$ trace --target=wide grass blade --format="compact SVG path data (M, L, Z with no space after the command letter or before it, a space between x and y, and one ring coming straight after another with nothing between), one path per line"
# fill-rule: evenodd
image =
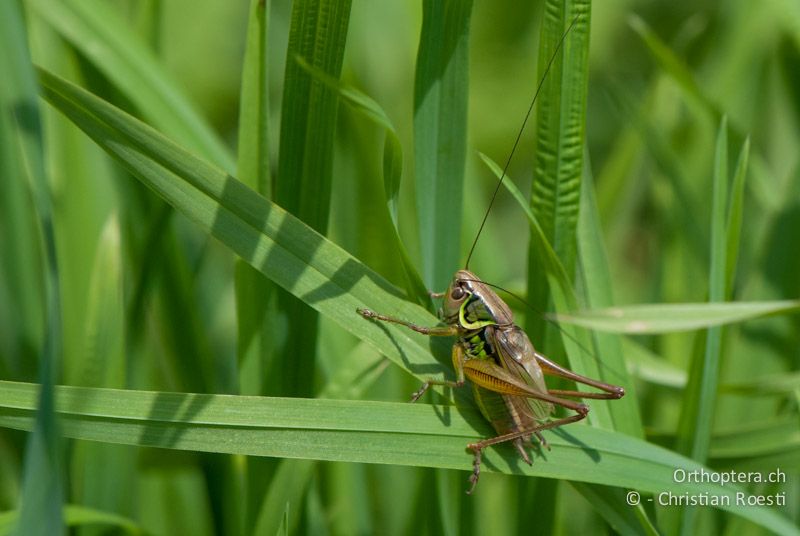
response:
M66 387L57 387L57 408L67 437L175 449L353 462L394 464L470 470L472 461L464 446L479 433L489 433L488 426L474 409L418 404L212 395ZM793 524L770 508L737 506L734 500L737 492L744 493L739 487L710 482L675 482L674 473L677 467L687 471L704 470L700 464L669 451L619 433L583 426L545 433L553 449L538 457L532 467L520 462L512 447L506 446L485 451L484 466L486 471L566 479L622 487L652 493L704 493L731 498L731 503L721 507L781 534L800 534ZM25 430L32 426L38 385L0 381L0 425Z
M459 240L461 215L463 199L463 182L466 153L469 30L472 0L423 0L423 18L416 64L414 92L414 148L417 206L424 283L431 289L437 290L445 288L459 262L461 252Z

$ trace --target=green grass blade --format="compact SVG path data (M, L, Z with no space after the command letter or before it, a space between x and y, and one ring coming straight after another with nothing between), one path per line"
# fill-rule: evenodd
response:
M350 11L350 1L338 2L331 0L301 0L293 5L285 75L281 117L279 168L275 191L276 199L281 205L320 232L324 233L327 226L331 181L334 133L338 102L335 92L314 80L294 59L298 56L336 79L340 74Z
M571 280L575 272L577 223L581 186L585 129L590 17L590 3L582 0L562 2L551 0L545 3L538 62L539 78L542 78L567 28L579 16L555 57L539 97L536 127L537 133L536 160L530 203L532 209ZM528 284L528 299L535 304L546 309L548 291L534 246L529 247ZM548 347L542 323L529 320L525 323L532 338Z
M68 383L74 385L98 386L123 388L126 384L124 309L122 278L122 258L119 223L116 217L112 216L106 223L98 244L90 284L88 305L85 313L86 319L85 348L80 359L74 360L73 373L67 377Z
M334 138L338 105L337 93L313 79L294 59L297 55L336 79L340 76L351 6L349 0L301 0L293 3L282 100L278 172L275 184L275 202L323 235L327 232L330 207ZM318 331L317 314L288 293L278 292L278 313L286 318L287 329L274 356L283 356L274 360L267 375L273 382L266 390L271 393L309 396L313 395Z
M555 280L564 293L574 294L570 280L564 267L548 239L542 226L534 213L513 181L508 177L502 184L517 202L526 215L531 229L531 238L532 248L534 248L547 276ZM487 155L479 152L479 156L482 160L498 179L502 176L502 168ZM573 298L576 303L577 299Z
M266 197L270 197L272 186L270 173L269 138L268 57L267 51L269 3L262 0L252 0L250 4L246 45L242 77L239 119L237 176L243 182Z
M241 98L239 115L238 152L237 170L239 180L268 199L272 196L272 182L270 174L269 139L268 56L267 44L269 3L258 0L252 0L250 4L247 37L241 87ZM241 259L237 259L235 278L237 325L237 353L239 369L239 392L246 394L263 394L264 368L269 361L277 334L273 332L275 323L275 287L260 273Z
M66 387L57 387L57 406L67 437L174 449L371 463L382 463L470 470L472 461L464 444L478 434L490 431L476 410L419 404L232 396ZM575 426L554 432L544 432L553 449L537 458L532 467L520 462L513 449L508 445L485 451L485 471L577 480L656 493L703 493L731 497L731 504L721 507L781 534L800 534L796 526L774 510L763 507L741 507L732 500L740 487L709 482L675 482L674 469L700 470L702 465L669 451L619 433L583 426ZM32 426L38 385L0 381L0 426L26 430Z
M36 221L25 158L19 149L20 124L14 114L33 113L36 109L35 97L25 96L23 87L30 60L16 2L5 2L2 8L3 15L0 19L0 36L2 47L0 55L5 80L0 86L0 209L0 271L3 277L0 286L0 315L3 327L0 331L0 374L6 378L30 379L34 377L42 343L44 327L43 323L45 298L42 286L44 266L41 256L40 237Z
M472 0L424 0L422 28L417 56L414 91L414 150L417 206L424 282L430 289L439 290L445 288L460 261L461 250L459 241L461 213L463 200L463 183L466 153L469 30Z
M129 22L122 19L108 4L94 0L70 0L55 2L44 0L31 0L26 2L38 15L93 63L138 109L148 121L169 136L204 156L227 171L232 172L236 167L230 151L221 141L195 109L186 95L181 91L145 44L131 31Z
M31 417L31 433L27 438L20 500L21 508L16 527L17 533L36 535L58 534L63 532L62 505L64 500L63 467L63 455L60 432L54 409L54 385L59 377L63 350L61 307L61 293L57 255L53 203L45 171L42 127L35 74L30 58L20 5L16 2L0 3L0 72L4 72L4 81L0 90L0 126L3 130L0 139L9 144L15 155L13 161L19 163L20 176L3 179L25 181L32 201L33 217L37 220L40 235L34 240L42 252L44 271L42 280L44 304L44 319L43 341L39 346L38 377L41 387L37 393Z
M741 239L745 187L750 149L750 139L746 138L739 153L732 186L725 233L727 238L726 251L726 295L732 295L734 287L739 250Z
M430 296L421 276L417 271L401 239L398 222L398 199L402 174L403 151L399 137L394 126L385 111L373 99L354 88L343 84L323 71L310 65L298 56L297 62L316 79L337 92L343 101L384 129L383 173L387 212L392 225L394 247L400 256L407 283L406 287L409 298L427 308L432 309Z
M439 321L432 315L403 299L398 291L377 274L276 205L269 202L224 172L194 157L155 131L119 110L75 86L42 70L41 81L45 97L145 184L154 190L181 212L279 285L295 295L421 379L447 369L435 362L450 363L447 341L434 341L405 329L376 324L365 320L355 312L357 308L368 308L380 311L394 311L399 316L422 325L434 325Z
M800 310L800 300L783 300L781 301L662 304L646 304L616 307L599 310L553 315L555 319L561 322L578 325L601 331L634 334L649 334L668 333L701 329L749 320L765 316L795 313Z
M585 302L590 308L607 307L613 305L612 287L600 221L595 199L593 182L589 176L584 178L581 197L581 209L578 221L578 249L580 273L586 298ZM594 378L613 383L618 382L625 388L626 392L624 399L611 401L606 404L613 420L613 429L637 437L644 437L637 399L632 379L627 373L626 362L623 351L621 338L616 334L594 333L592 336L594 353L603 364L597 367L598 375ZM608 377L608 370L615 372L614 378Z
M704 353L695 352L692 359L679 422L676 450L702 463L706 463L710 446L713 423L714 409L717 399L722 340L722 326L715 326L708 329L704 339ZM711 217L711 231L709 285L709 302L723 302L726 297L726 241L725 230L728 195L728 151L727 120L723 117L718 131L714 163ZM694 531L697 509L690 508L678 513L681 517L681 534L690 534Z

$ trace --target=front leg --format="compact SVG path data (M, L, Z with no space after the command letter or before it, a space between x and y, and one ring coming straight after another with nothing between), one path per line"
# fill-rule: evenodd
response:
M413 330L419 333L430 336L454 336L460 333L459 327L455 325L451 326L423 327L398 318L380 314L368 309L357 309L357 312L365 318L393 323L401 325Z

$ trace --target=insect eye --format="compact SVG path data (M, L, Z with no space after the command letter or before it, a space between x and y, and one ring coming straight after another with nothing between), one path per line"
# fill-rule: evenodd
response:
M454 300L462 300L465 295L465 290L460 287L454 287L451 293L451 298Z

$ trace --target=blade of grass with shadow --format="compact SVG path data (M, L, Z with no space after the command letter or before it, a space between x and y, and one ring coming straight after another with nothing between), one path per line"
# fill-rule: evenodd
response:
M296 57L296 61L317 80L336 91L342 100L376 124L384 129L383 178L387 212L392 225L394 246L398 252L406 277L408 297L429 310L433 309L430 296L421 276L417 271L400 237L397 210L402 171L403 152L399 137L394 126L385 111L373 99L354 88L343 84L323 71L310 65L302 57Z
M74 85L45 71L40 72L44 96L143 183L155 191L182 213L276 283L294 294L357 337L362 339L420 379L450 368L449 341L436 341L402 328L377 324L363 319L356 311L357 307L391 312L422 325L435 325L438 321L433 315L403 299L401 293L377 274L276 205L263 198L226 173L193 156L149 127Z
M340 76L351 7L350 0L298 0L292 4L281 111L278 171L274 184L274 201L322 235L326 235L329 218L333 168L334 141L338 104L338 98L334 91L315 80L293 60L297 56L305 58L309 63L336 78ZM285 318L286 326L266 373L268 384L265 391L273 394L311 396L314 390L318 328L319 320L316 312L290 293L277 291L277 314Z
M492 433L477 410L419 404L154 392L57 386L56 405L66 436L80 439L185 450L233 453L246 455L447 468L470 471L472 461L465 444L480 434ZM513 447L507 445L485 451L485 471L573 480L639 490L648 493L707 493L731 498L722 508L780 534L800 535L798 528L789 520L770 508L736 506L736 492L747 493L737 486L708 482L675 482L674 471L679 468L690 471L703 469L701 464L670 451L620 433L586 426L577 426L544 433L553 450L539 453L533 466L521 463ZM33 425L39 385L0 381L0 426L28 430Z

